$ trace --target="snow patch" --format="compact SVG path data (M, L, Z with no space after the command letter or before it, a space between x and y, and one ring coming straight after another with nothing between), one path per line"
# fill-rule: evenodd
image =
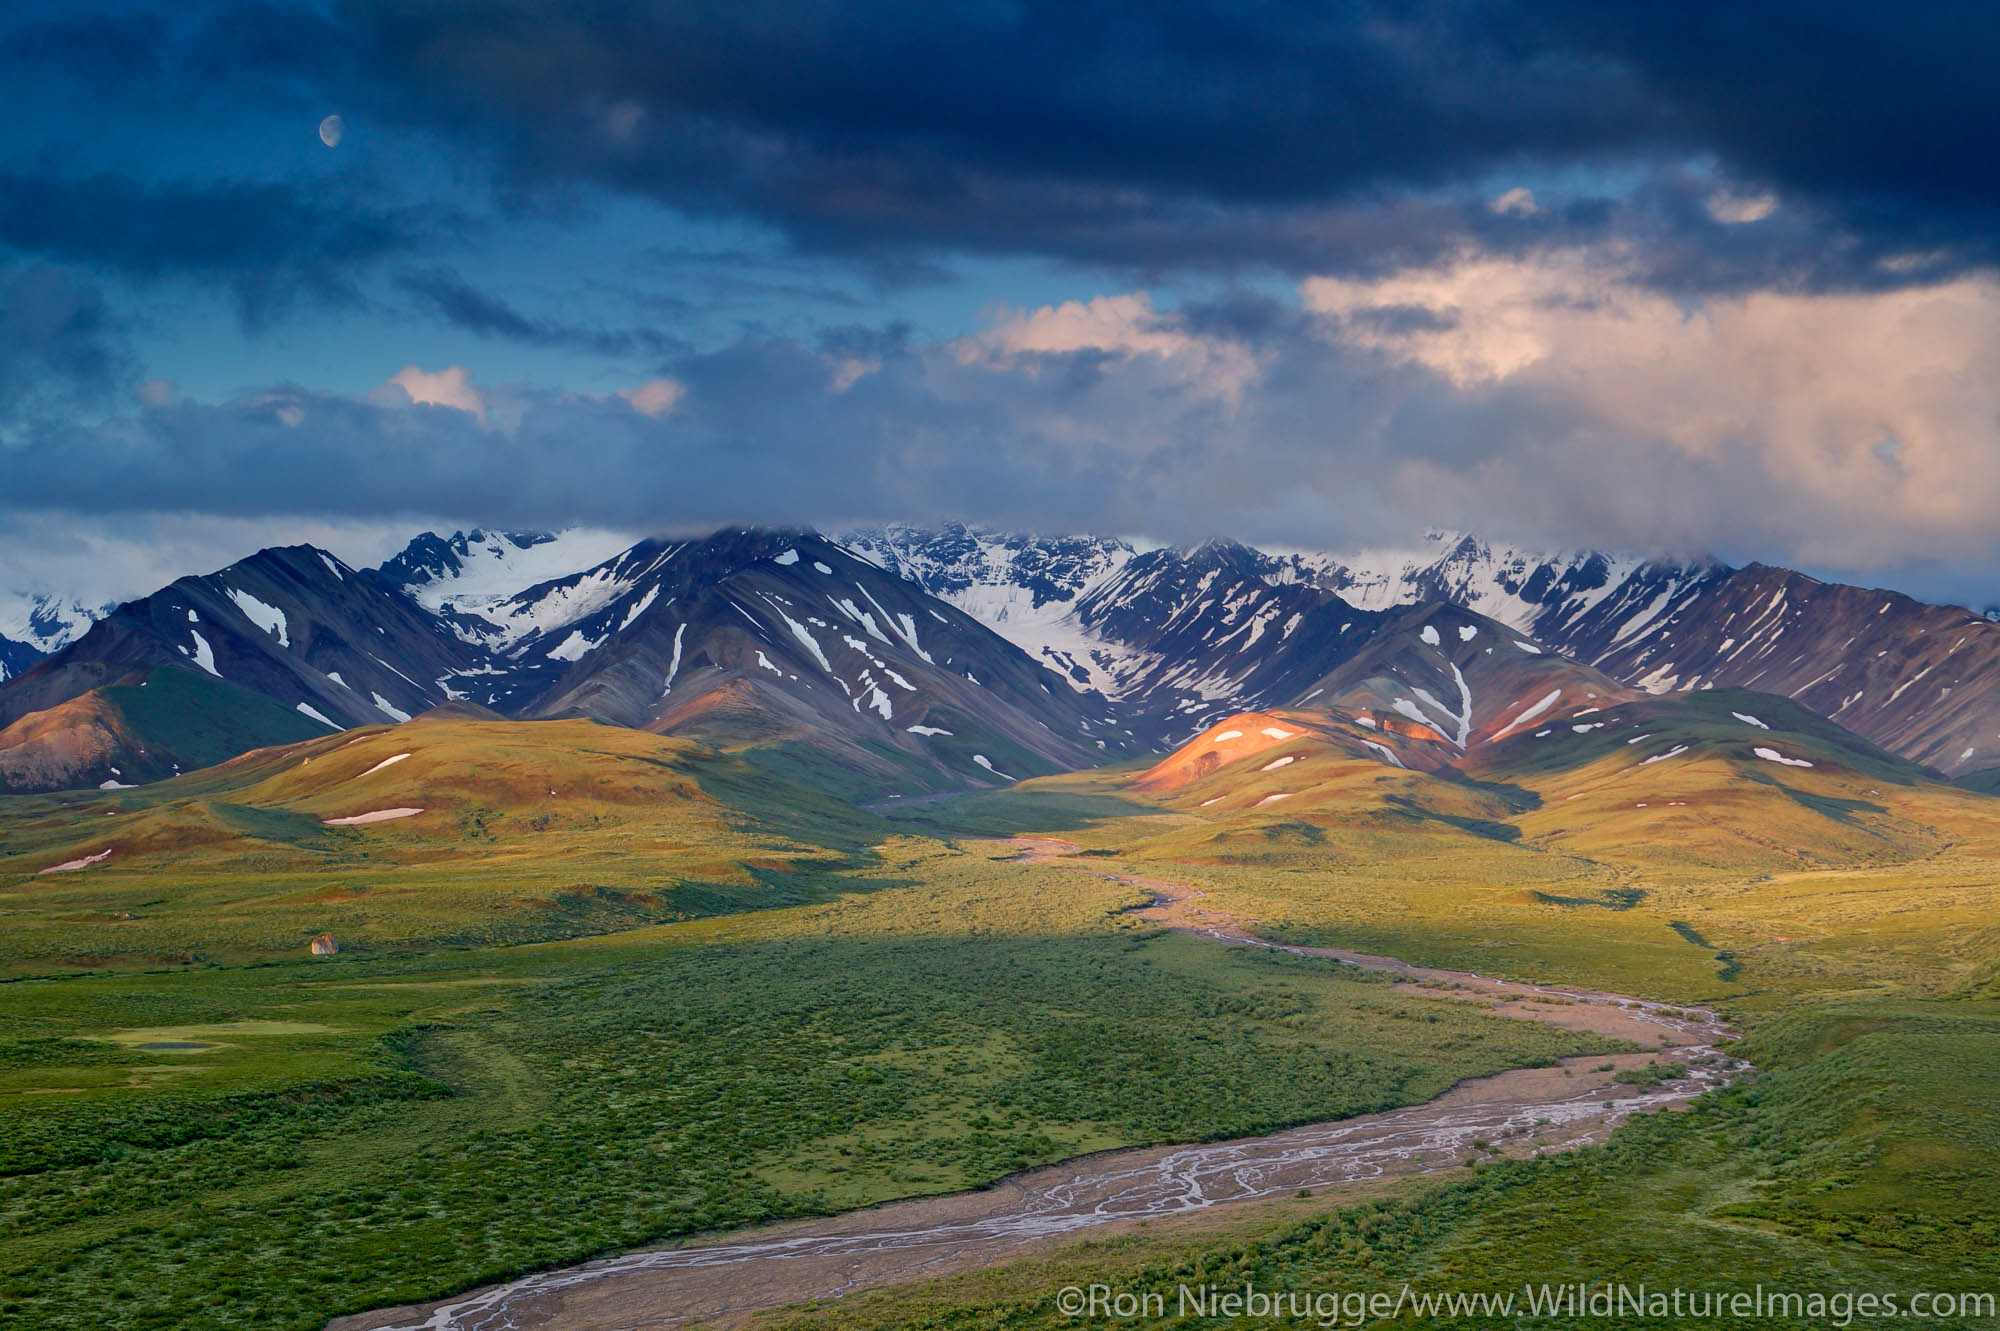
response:
M973 754L973 762L990 772L1007 780L1012 781L1017 779L996 768L990 760L983 754Z
M1216 735L1212 738L1212 743L1220 743L1242 737L1243 733L1241 730L1232 729Z
M220 678L212 649L209 644L198 631L190 630L194 645L192 658L199 667L214 676ZM194 613L190 610L190 619Z
M1760 729L1769 730L1769 726L1755 716L1741 712L1733 712L1732 716L1744 723Z
M663 697L670 693L682 658L682 645L686 622L676 626L672 655L663 685ZM758 651L759 663L776 670L764 657L763 653Z
M1441 641L1440 635L1434 625L1427 625L1420 631L1420 637L1427 644L1434 647L1439 646Z
M299 702L295 709L312 719L337 731L345 728L331 720L309 704L304 702Z
M114 848L108 848L94 855L89 855L47 867L38 871L39 874L46 874L79 870L103 861L112 855Z
M1257 802L1256 807L1262 807L1291 797L1294 792L1278 792L1265 797Z
M645 594L626 614L619 627L620 632L627 628L654 603L658 596L660 588L656 582Z
M1298 755L1287 755L1276 759L1259 769L1261 771L1268 772L1288 765L1298 760Z
M383 760L358 776L366 777L398 763L410 757L410 753L406 752L393 755Z
M1382 759L1391 765L1399 768L1404 766L1396 754L1385 745L1372 741L1362 740L1363 744L1380 755Z
M1461 642L1470 642L1477 636L1479 629L1474 625L1465 625L1458 628L1458 635Z
M1497 741L1507 734L1532 722L1553 707L1561 698L1562 690L1558 688L1551 691L1538 701L1517 714L1513 721L1494 736Z
M572 632L562 643L548 651L547 655L550 659L571 662L577 661L600 646L604 639L587 637L580 629Z
M1793 767L1811 768L1815 764L1808 760L1787 757L1773 748L1758 746L1753 749L1753 754L1762 759Z
M773 609L787 625L795 637L806 647L823 670L829 674L833 672L829 661L817 640L804 625L792 619L782 610L773 605Z
M278 608L268 604L245 592L234 588L226 588L227 594L249 621L277 639L280 647L289 648L288 623L285 614Z
M411 719L411 715L391 703L379 693L373 693L372 698L375 705L379 710L399 723L406 722Z
M796 565L799 561L800 557L796 549L788 549L773 558L774 563L783 566Z
M950 736L954 733L942 728L924 725L913 725L906 728L908 732L922 736Z
M321 820L323 826L356 826L411 817L426 811L421 808L400 807L373 811L345 817Z
M1653 763L1678 756L1688 751L1689 745L1683 744L1676 746L1665 752L1645 758L1640 765L1649 765Z

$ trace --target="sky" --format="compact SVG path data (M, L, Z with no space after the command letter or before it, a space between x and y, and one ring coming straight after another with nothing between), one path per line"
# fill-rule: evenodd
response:
M1016 528L1356 549L1442 526L1528 544L1763 560L1981 606L1995 599L2000 470L2000 14L1973 4L1286 3L1276 0L902 3L370 0L92 5L16 2L0 24L0 577L19 589L123 597L280 541L316 540L361 563L429 525L682 532L734 523L822 525L952 518Z

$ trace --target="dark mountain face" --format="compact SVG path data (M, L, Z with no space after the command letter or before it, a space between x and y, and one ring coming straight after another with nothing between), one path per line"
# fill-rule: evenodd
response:
M405 719L451 698L454 679L484 670L485 650L455 634L448 620L432 615L373 572L353 569L314 547L268 549L216 573L181 579L151 596L121 605L69 646L0 689L0 728L112 685L136 685L159 669L190 672L234 687L199 694L224 709L239 690L277 703L286 724L249 727L245 744L293 739L300 719L326 730ZM161 721L149 744L144 725L118 732L147 753L127 752L135 771L181 762L171 735L190 729Z
M43 658L44 654L30 644L0 636L0 682L20 675Z
M1905 757L1956 776L2000 765L2000 627L1976 615L1754 565L1654 563L1587 553L1544 557L1454 537L1405 555L1272 554L1229 542L1144 551L1101 537L1007 537L956 526L878 528L833 542L808 533L725 531L697 541L644 541L591 566L511 593L493 590L515 572L571 563L580 546L536 534L471 532L420 538L380 570L356 570L309 546L272 550L117 608L79 640L0 687L0 728L161 669L188 672L278 704L280 712L331 727L379 723L458 701L512 717L580 716L792 755L866 794L989 782L1171 747L1229 714L1283 707L1366 718L1400 762L1455 762L1482 743L1634 695L1731 686L1782 694ZM182 761L157 730L157 709L89 705L11 733L42 755L21 770L55 771L69 750L95 752L106 770L156 771ZM272 714L236 707L263 720L215 733L255 743Z
M1127 733L1106 710L1072 691L986 627L906 581L813 534L731 531L698 542L645 542L593 570L538 586L484 612L493 627L490 643L503 672L474 696L511 715L585 715L631 726L730 740L769 737L847 754L850 760L883 773L899 767L978 781L1087 764L1131 747Z
M1270 582L1263 556L1245 546L1214 541L1191 551L1157 550L1135 556L1079 598L1071 617L1092 641L1072 677L1081 682L1100 677L1156 744L1171 744L1220 715L1279 704L1296 696L1358 648L1384 617L1351 607L1332 594L1306 584Z
M1783 694L1905 758L1954 776L2000 766L2000 625L1960 608L1932 606L1895 593L1831 584L1760 564L1737 569L1712 561L1649 561L1595 552L1545 554L1435 532L1421 549L1340 556L1306 550L1272 554L1234 545L1135 553L1109 541L1087 573L1072 574L1075 596L1024 614L1032 581L1065 567L1063 553L1088 537L1052 541L955 528L931 535L912 528L883 528L857 539L875 557L927 581L1058 670L1078 689L1096 689L1114 701L1154 743L1177 744L1201 722L1240 709L1280 705L1297 656L1338 663L1341 644L1300 634L1316 621L1311 599L1285 587L1334 593L1357 623L1397 607L1442 602L1478 612L1620 685L1656 693L1736 686ZM1289 634L1265 635L1294 614L1304 615ZM1255 651L1272 651L1275 662L1244 659Z
M1288 705L1300 709L1333 708L1350 715L1386 739L1392 735L1401 763L1433 769L1460 765L1481 747L1555 724L1592 726L1588 718L1605 708L1644 695L1601 673L1556 654L1506 626L1456 606L1435 604L1385 612L1351 653Z
M197 670L266 696L336 727L398 720L447 700L454 676L478 669L484 654L373 572L353 569L312 546L269 549L214 574L183 578L151 596L120 606L76 642L0 690L0 724L125 676L164 665Z
M618 724L796 751L863 791L886 792L983 783L1088 764L1133 748L1129 734L1097 699L1077 693L972 618L816 535L734 531L693 542L646 541L601 564L469 611L426 608L404 590L414 568L461 556L452 541L414 543L387 571L353 569L309 546L266 551L212 575L184 579L103 619L83 639L0 690L0 728L163 668L224 682L328 728L396 721L445 703L473 703L511 717L583 716ZM75 726L92 726L88 749L104 765L127 766L103 731L158 760L162 742L95 706L71 709ZM47 718L31 727L39 753L65 749L63 726Z
M1789 570L1754 564L1737 570L1711 569L1677 577L1654 574L1565 624L1551 626L1550 640L1577 657L1656 692L1735 686L1784 695L1889 750L1952 776L2000 765L2000 626L1964 609L1928 605L1897 593L1824 583Z

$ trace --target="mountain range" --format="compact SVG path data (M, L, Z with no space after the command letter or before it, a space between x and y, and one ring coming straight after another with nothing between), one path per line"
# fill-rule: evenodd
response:
M1911 764L1979 785L2000 761L2000 627L1973 613L1764 566L1661 562L1587 552L1545 554L1434 532L1419 549L1344 556L1216 541L1175 549L1094 536L1029 537L948 525L879 527L836 533L727 530L694 540L617 543L600 534L425 533L377 569L358 569L312 546L274 548L111 609L50 653L16 641L14 676L0 687L0 789L37 790L158 780L264 745L409 718L437 708L511 719L578 718L707 741L777 772L862 800L988 784L1168 751L1236 715L1282 714L1362 757L1422 770L1477 769L1495 745L1653 696L1723 688L1780 695Z

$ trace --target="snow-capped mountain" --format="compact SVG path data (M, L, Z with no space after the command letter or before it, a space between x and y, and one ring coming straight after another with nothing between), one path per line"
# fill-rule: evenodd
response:
M908 786L915 768L980 783L1083 764L1132 748L1128 734L1099 702L1075 694L985 626L906 581L812 533L726 531L698 541L645 541L592 569L533 587L486 611L501 677L486 682L484 702L514 716L588 715L613 722L716 739L786 743L830 755L889 790Z
M1102 538L1003 535L948 526L933 533L905 526L850 533L844 539L855 549L988 621L1084 692L1101 694L1136 732L1156 747L1169 747L1226 715L1276 706L1381 710L1385 727L1454 737L1457 750L1496 721L1559 688L1552 682L1522 697L1543 675L1565 671L1580 697L1628 693L1597 672L1581 671L1518 630L1464 606L1442 630L1426 617L1445 597L1424 595L1448 584L1415 561L1396 579L1378 573L1368 579L1373 605L1359 606L1324 582L1362 585L1347 563L1296 551L1279 557L1236 543L1216 540L1188 549L1148 548ZM1502 586L1461 556L1455 586ZM1450 662L1459 653L1488 686L1467 693L1468 675L1454 675ZM1488 595L1482 601L1522 617L1519 605ZM1550 587L1563 584L1562 575L1543 575Z
M313 546L268 549L215 573L179 579L157 593L117 607L80 638L0 689L0 777L19 787L59 769L66 778L121 779L214 761L211 737L220 730L239 736L244 748L353 726L403 720L448 699L452 679L484 669L484 653L373 571L355 569ZM105 695L54 727L43 714L91 695ZM19 746L31 731L38 756L24 768ZM172 694L172 707L146 705Z
M1090 763L1134 748L1128 732L1099 700L1075 692L982 624L904 580L810 533L725 531L695 542L642 541L595 566L506 595L486 593L470 613L440 596L435 610L405 591L418 561L401 555L384 570L358 570L311 546L269 550L210 575L181 579L154 595L120 607L76 642L0 689L0 782L21 788L165 775L185 765L174 744L211 726L205 714L258 715L260 728L236 725L242 748L350 726L397 721L450 702L524 719L577 716L748 745L820 768L854 790L886 793L1006 780ZM468 552L493 548L483 537L416 547L460 561L433 581L463 573ZM163 671L177 701L174 716L141 705Z
M1266 550L1274 578L1306 580L1337 593L1356 607L1371 609L1444 601L1471 609L1521 631L1546 636L1626 587L1642 569L1680 566L1651 564L1639 557L1591 551L1550 552L1487 542L1463 533L1431 529L1415 546L1369 549L1343 553L1306 550ZM1715 567L1704 560L1688 567Z
M111 606L86 606L74 598L42 593L0 593L0 682L20 673L36 661L80 637L99 618L110 611Z
M1738 569L1717 567L1675 575L1634 576L1620 592L1567 624L1550 639L1575 655L1654 693L1729 686L1779 693L1900 755L1955 777L2000 765L2000 626L1964 608L1931 605L1891 591L1825 583L1788 569L1755 564Z
M911 582L984 623L1072 682L1115 699L1123 695L1115 670L1118 651L1080 627L1071 617L1078 599L1121 569L1136 553L1132 542L1093 536L1040 537L991 532L949 522L934 530L899 524L855 530L834 538L851 552Z
M428 531L414 538L403 550L377 570L428 609L478 614L530 587L580 572L616 555L634 543L633 535L579 527L558 532L489 532L477 528L442 536Z
M311 546L272 550L117 608L80 637L0 688L0 775L15 785L164 772L225 745L271 742L299 728L380 724L453 702L516 718L585 716L789 755L863 792L997 780L1175 746L1226 715L1271 708L1308 709L1398 762L1449 762L1530 720L1567 716L1613 696L1730 686L1781 693L1898 754L1954 776L2000 767L2000 626L1970 612L1818 581L1788 570L1527 551L1436 532L1414 550L1342 555L1302 550L1271 552L1221 540L1181 549L1089 536L1038 537L900 526L849 533L833 542L807 532L725 531L694 541L643 540L580 567L597 534L427 533L379 569L356 569ZM189 725L136 695L159 669L173 671L177 712L229 714L228 726Z
M1964 609L1929 605L1900 594L1824 583L1789 570L1580 552L1544 553L1435 530L1414 547L1341 553L1305 550L1263 551L1227 543L1136 553L1128 542L1104 542L1100 558L1079 568L1071 553L1092 538L1043 539L948 527L932 532L902 526L852 534L846 539L888 567L899 568L991 622L1072 682L1155 717L1181 716L1189 730L1161 737L1178 743L1197 721L1270 701L1260 663L1235 658L1289 640L1263 638L1280 599L1254 587L1303 585L1332 592L1359 614L1442 601L1478 612L1626 685L1653 692L1739 686L1786 694L1896 754L1955 776L2000 765L2000 625ZM1070 595L1036 600L1034 589L1046 583Z

